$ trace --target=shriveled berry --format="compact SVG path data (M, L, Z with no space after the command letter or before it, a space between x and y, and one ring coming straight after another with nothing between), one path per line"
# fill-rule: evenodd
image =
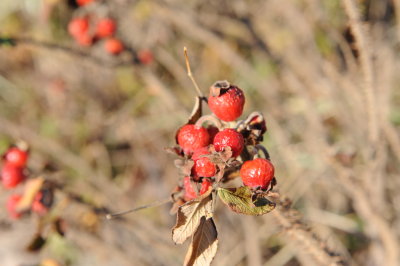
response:
M180 128L178 133L177 136L177 141L180 146L183 150L185 154L189 154L193 153L196 149L203 147L208 146L209 142L209 135L207 129L203 127L199 127L192 124L187 124Z
M229 129L224 129L224 130L217 133L214 139L213 143L216 151L218 152L222 151L225 147L230 147L232 151L232 157L236 157L240 155L243 150L244 146L244 139L242 135L235 130L233 129L227 128Z
M12 196L11 194L7 201L6 206L8 212L11 218L16 219L20 218L20 217L22 214L20 212L16 211L16 208L18 204L22 197L22 195L17 194L13 194Z
M117 39L113 38L109 38L111 39L106 40L105 45L104 47L107 52L111 54L116 55L120 53L124 50L124 47L121 41Z
M209 107L214 114L220 119L224 121L233 121L242 115L244 105L245 101L245 97L243 91L239 88L231 84L227 89L221 89L219 96L214 96L211 90L208 100Z
M15 166L14 164L11 164L6 161L1 171L1 179L4 187L8 189L16 187L16 186L22 182L25 178L23 171L23 168Z
M89 23L88 18L84 17L78 17L71 20L68 25L68 31L71 36L75 37L75 38L85 34L87 34L89 27Z
M201 156L210 154L207 147L203 147L196 150L195 150L192 156L192 160L194 161L194 165L192 169L192 174L196 177L211 177L215 175L216 173L216 168L215 164L211 162L211 160L207 157L203 157Z
M28 154L27 152L16 147L12 147L5 153L4 158L6 160L8 164L11 164L18 167L25 167L28 158Z
M244 185L249 187L256 188L267 189L274 176L274 167L270 161L266 159L262 158L258 158L253 160L247 161L243 164L240 171L240 175L242 179Z
M212 184L210 180L208 179L203 179L200 191L200 195L201 195L207 192Z
M99 38L111 37L115 33L116 29L116 24L114 20L110 18L104 18L100 20L99 20L96 27L96 36Z
M184 192L184 197L186 201L189 201L196 198L197 196L197 194L191 183L190 178L191 177L187 176L183 178L183 183L185 194Z

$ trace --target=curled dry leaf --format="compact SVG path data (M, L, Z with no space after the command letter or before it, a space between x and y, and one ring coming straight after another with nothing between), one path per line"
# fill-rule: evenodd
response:
M41 189L45 181L43 177L38 177L33 179L32 179L27 182L24 193L21 199L15 209L19 212L29 209L36 195Z
M275 208L276 204L263 197L259 197L253 200L253 192L248 187L244 186L237 188L227 188L229 189L222 188L218 188L217 192L220 198L229 208L235 212L248 215L252 215L256 216L265 214L271 211Z
M205 266L210 265L216 253L218 245L218 236L217 232L216 227L212 218L207 218L203 216L197 229L193 236L192 241L185 258L184 265L187 266Z
M181 244L195 232L200 223L202 217L208 217L212 215L213 209L213 203L211 193L212 189L211 187L207 192L195 199L184 204L178 208L177 215L177 219L176 224L172 230L172 235L173 241L177 244Z

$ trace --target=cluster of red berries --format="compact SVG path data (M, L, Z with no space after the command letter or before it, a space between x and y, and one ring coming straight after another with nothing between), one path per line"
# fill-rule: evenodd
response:
M266 124L261 114L255 113L246 120L235 122L242 114L245 101L244 92L239 88L224 81L215 83L210 89L210 93L208 99L203 98L207 103L213 115L200 117L194 124L186 124L179 129L176 136L178 151L185 161L184 165L189 165L191 171L182 171L184 175L182 184L180 188L183 192L183 201L189 201L208 191L209 187L224 180L224 173L227 166L234 165L239 172L244 185L249 187L254 191L266 191L274 178L274 167L266 154L266 158L259 158L258 154L249 155L246 145L256 147L266 130ZM203 126L212 121L212 125Z
M94 14L88 14L82 15L82 13L78 16L72 18L68 25L68 32L75 40L79 45L88 47L99 41L104 40L103 45L105 51L112 55L117 55L124 51L125 47L123 43L119 38L115 37L117 29L117 24L113 18L107 17L99 17ZM147 50L142 50L137 53L136 58L141 64L150 64L153 60L153 54ZM79 6L85 6L95 2L94 0L75 0Z
M13 189L23 182L27 179L26 173L26 167L29 156L27 149L16 147L11 147L4 153L3 158L3 163L0 175L1 181L4 188L9 189ZM18 205L23 196L24 195L16 193L9 196L6 206L10 216L15 219L19 219L22 214L18 209ZM44 191L40 191L35 195L31 205L31 209L32 211L42 215L48 211L48 204L43 204L44 198Z

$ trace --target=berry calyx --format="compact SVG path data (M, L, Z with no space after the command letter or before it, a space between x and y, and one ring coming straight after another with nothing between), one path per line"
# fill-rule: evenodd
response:
M209 145L209 137L210 139L208 132L206 128L197 126L192 124L187 124L180 128L177 135L177 141L180 146L183 150L185 154L189 154L193 153L196 149L204 147Z
M78 17L71 20L68 25L68 30L69 34L75 38L77 38L80 36L86 35L88 31L89 27L89 22L88 18L84 17Z
M201 156L210 154L207 147L203 147L196 150L195 150L192 156L192 160L194 161L194 165L192 169L192 173L195 178L200 177L211 177L215 175L216 173L216 168L215 164L211 162L211 160L207 157L203 157Z
M23 168L15 166L15 165L10 163L6 161L1 171L1 177L2 183L5 188L10 189L15 187L22 182L25 178L23 171Z
M253 160L247 161L243 164L240 170L240 175L242 179L244 185L252 188L256 188L267 189L269 185L274 177L274 167L272 163L268 160L263 158L258 158Z
M25 167L28 158L28 154L27 152L16 147L12 147L5 153L4 157L5 161L9 164L11 164L17 167Z
M8 212L11 218L16 219L21 218L19 217L23 214L15 210L18 204L22 197L22 195L17 194L13 194L12 196L11 194L7 201L6 206Z
M111 37L115 33L116 29L116 24L114 20L110 18L104 18L98 21L96 28L96 36L99 38Z
M240 155L243 150L244 146L244 139L242 135L235 130L229 128L222 131L221 131L216 134L213 143L216 151L218 152L222 151L225 147L230 147L232 152L232 157L236 157Z
M123 51L124 49L124 47L121 41L115 38L111 38L107 40L106 41L104 45L105 50L109 53L113 55L117 55Z
M226 82L227 83L223 83L222 88L218 87L217 97L215 94L215 88L221 83L217 83L211 87L209 96L208 100L208 104L211 111L220 119L227 122L236 120L242 114L245 101L245 97L243 91L239 88Z

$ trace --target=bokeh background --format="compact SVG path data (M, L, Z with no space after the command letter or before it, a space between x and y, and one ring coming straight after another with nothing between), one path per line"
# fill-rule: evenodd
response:
M232 213L219 202L215 218L220 244L213 265L400 265L400 127L400 78L399 74L400 0L325 0L186 1L174 0L147 1L131 0L98 1L79 8L73 0L0 0L0 37L17 37L16 46L4 45L0 46L0 153L21 138L31 146L29 168L32 177L42 175L65 185L56 195L56 214L64 219L66 234L62 237L51 231L46 232L47 243L38 253L24 250L37 230L37 216L31 215L17 221L10 219L4 207L0 208L0 265L73 265L181 265L188 245L178 246L173 244L170 231L176 219L169 214L170 204L137 212L118 220L104 220L104 209L119 211L168 198L179 177L173 162L175 158L163 149L175 144L174 131L188 120L196 93L186 72L183 47L188 47L193 73L204 95L215 81L226 79L242 88L247 96L243 118L256 109L266 116L268 131L263 143L268 149L275 167L279 193L293 202L261 217L249 217ZM67 26L72 17L88 14L114 17L118 26L117 35L128 49L117 57L104 52L102 40L90 47L81 47L68 35ZM150 51L154 58L148 65L133 60L131 56L144 49ZM0 205L4 206L10 192L0 188ZM74 200L70 195L79 195L81 200Z

